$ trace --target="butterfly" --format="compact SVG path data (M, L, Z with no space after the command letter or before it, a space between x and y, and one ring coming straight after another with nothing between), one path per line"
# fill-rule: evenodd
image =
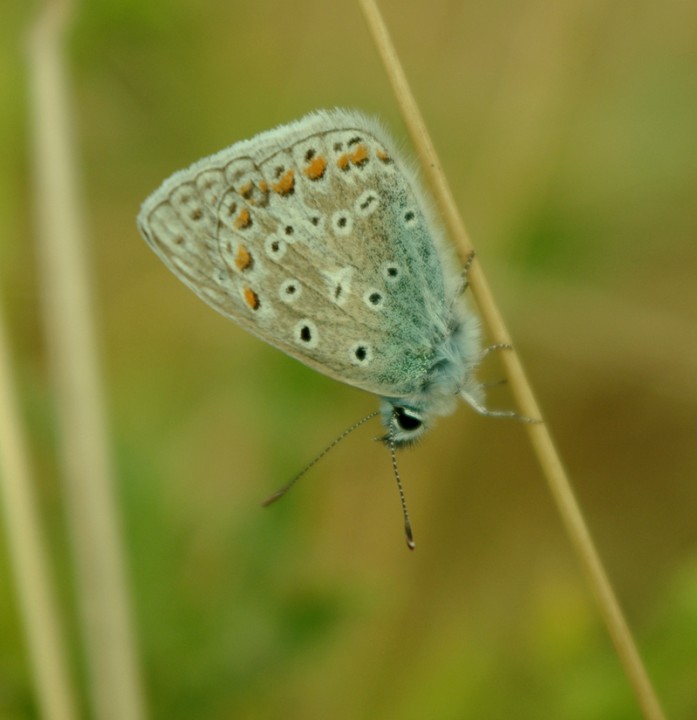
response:
M256 336L325 375L379 396L386 441L393 448L411 444L432 427L435 418L453 411L459 397L483 414L511 414L486 409L475 371L482 356L479 322L462 295L467 281L410 162L403 158L381 123L355 110L318 110L298 120L237 143L170 176L143 204L137 222L144 239L172 272L210 306Z

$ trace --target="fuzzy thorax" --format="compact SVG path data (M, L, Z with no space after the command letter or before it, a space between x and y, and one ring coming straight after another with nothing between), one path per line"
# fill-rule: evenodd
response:
M451 414L455 409L458 397L464 392L479 402L483 400L483 388L474 375L480 356L479 324L476 317L460 302L453 309L453 316L449 324L451 331L447 336L434 343L434 360L424 375L417 392L400 398L383 397L380 409L381 419L388 432L385 440L399 446L408 445L418 440L434 423L435 417Z

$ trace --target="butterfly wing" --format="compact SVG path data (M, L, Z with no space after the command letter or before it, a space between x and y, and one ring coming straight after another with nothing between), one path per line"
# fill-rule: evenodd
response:
M252 333L313 368L336 379L383 396L406 396L418 390L434 361L434 348L448 331L449 315L459 287L453 263L423 201L414 175L398 161L383 130L375 122L357 113L337 110L316 113L233 146L172 176L144 203L138 220L141 233L167 266L205 302Z

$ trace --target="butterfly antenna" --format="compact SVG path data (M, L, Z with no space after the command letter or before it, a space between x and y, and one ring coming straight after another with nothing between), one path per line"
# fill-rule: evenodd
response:
M408 512L404 493L398 469L393 431L390 425L389 440L389 444L393 471L397 485L404 519L405 532L407 544L410 550L416 549L410 520Z
M379 414L379 411L374 411L361 419L345 430L337 437L307 465L295 476L287 483L261 503L263 507L268 506L286 494L297 482L302 477L320 460L341 441L354 431L365 423Z

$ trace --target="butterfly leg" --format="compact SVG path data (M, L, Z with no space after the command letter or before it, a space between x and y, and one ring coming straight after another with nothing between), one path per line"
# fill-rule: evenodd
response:
M463 399L478 413L484 416L515 419L520 422L531 423L537 423L542 421L540 420L521 415L512 410L492 410L483 405L468 392L462 390L460 393ZM500 350L512 350L512 344L500 342L489 345L481 351L479 359L481 361L492 352ZM501 381L506 383L506 380Z
M488 417L505 418L509 418L514 419L520 422L528 423L532 424L542 422L541 420L521 415L512 410L493 410L486 407L477 400L468 392L461 390L460 395L467 404L480 415Z
M508 350L512 349L512 345L508 343L495 343L486 347L480 352L479 359L479 364L492 352L499 350ZM483 383L483 387L492 387L507 384L508 380L505 378L502 379Z
M513 350L511 343L495 343L488 346L483 349L480 354L479 359L480 363L488 355L492 352L499 350Z

